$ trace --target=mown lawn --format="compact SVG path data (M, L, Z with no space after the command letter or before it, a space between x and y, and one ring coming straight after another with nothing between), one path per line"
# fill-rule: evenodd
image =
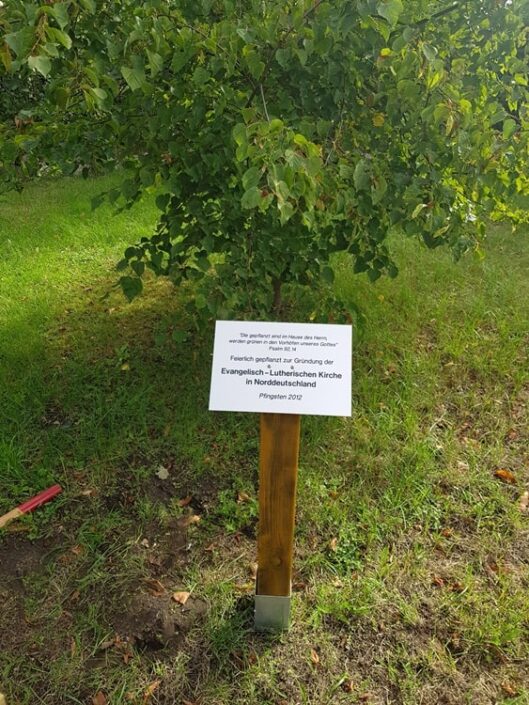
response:
M39 184L0 203L0 513L56 481L65 487L60 498L0 534L0 689L9 704L320 705L334 703L454 705L529 702L529 516L519 504L529 485L529 252L527 232L512 234L507 227L491 226L483 261L470 256L455 266L446 252L428 252L413 242L396 243L400 277L372 285L340 262L337 288L365 312L365 330L355 332L352 419L304 417L299 483L292 629L281 636L261 636L252 631L252 599L257 511L258 416L207 411L212 334L191 332L185 345L173 342L172 332L187 327L179 293L164 282L155 282L130 306L113 287L117 276L112 268L126 245L152 228L157 212L149 202L117 217L104 207L92 214L88 202L107 182L68 180ZM175 590L191 593L184 607L170 598Z

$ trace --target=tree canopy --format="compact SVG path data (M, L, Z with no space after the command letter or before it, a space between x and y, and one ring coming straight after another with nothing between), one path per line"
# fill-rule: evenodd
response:
M383 274L398 274L386 241L390 233L419 237L430 248L448 243L456 256L479 245L489 218L526 222L529 208L528 143L528 60L529 0L463 0L444 3L427 0L358 0L354 2L310 0L77 0L52 1L6 0L0 10L0 165L4 187L20 188L29 177L55 170L65 172L117 163L127 170L121 184L104 195L116 205L127 207L152 189L161 213L156 231L130 246L118 266L124 291L130 298L141 290L141 279L146 267L179 283L187 279L198 282L196 307L220 318L240 308L262 314L279 301L281 283L298 283L314 287L332 283L331 255L341 250L350 253L353 268L374 280Z

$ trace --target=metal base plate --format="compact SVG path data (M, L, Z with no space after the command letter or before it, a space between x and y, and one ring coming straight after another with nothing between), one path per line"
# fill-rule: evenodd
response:
M258 595L255 595L255 628L259 631L279 631L288 629L290 620L290 614L291 596L282 596Z

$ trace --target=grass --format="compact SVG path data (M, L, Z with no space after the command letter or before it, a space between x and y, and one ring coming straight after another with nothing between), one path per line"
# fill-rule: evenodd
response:
M103 208L91 214L88 200L107 185L107 180L43 182L0 203L0 420L0 508L2 512L56 481L65 486L62 497L0 534L0 688L10 705L81 703L315 705L330 703L447 704L528 703L529 631L529 517L519 509L520 497L529 486L529 294L527 233L513 234L505 226L491 226L484 261L469 257L455 266L446 252L430 252L409 241L395 243L401 276L371 285L338 260L337 289L362 307L368 323L355 339L352 419L304 417L299 484L292 630L278 637L253 634L251 565L255 555L258 436L256 416L207 412L212 331L177 346L170 334L186 324L179 293L163 282L151 282L144 295L129 306L115 289L113 266L126 245L152 228L157 212L149 201L118 217ZM175 589L192 593L184 609L169 599ZM517 484L503 484L493 473L502 467L512 472ZM170 473L166 481L157 477L162 465Z

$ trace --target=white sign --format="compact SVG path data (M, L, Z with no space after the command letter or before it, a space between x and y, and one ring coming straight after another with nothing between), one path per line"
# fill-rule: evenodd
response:
M314 415L351 416L351 379L352 327L347 325L259 322L216 321L209 409L223 411L263 412Z

